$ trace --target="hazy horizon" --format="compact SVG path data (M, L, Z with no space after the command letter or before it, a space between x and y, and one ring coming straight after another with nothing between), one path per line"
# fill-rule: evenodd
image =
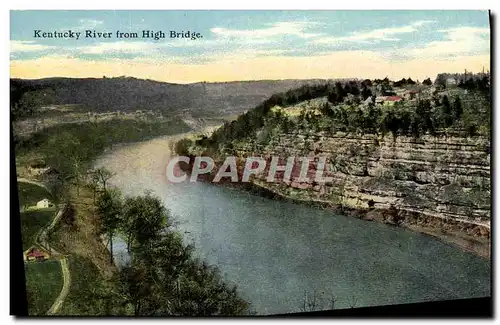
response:
M305 81L310 80L324 80L326 81L331 80L354 79L359 80L372 79L370 80L379 79L383 79L389 76L381 76L373 78L356 77L334 78L297 78L275 79L258 79L238 80L216 81L207 81L177 82L166 80L161 80L125 75L121 76L110 76L82 77L60 76L35 77L31 78L15 77L11 76L10 79L33 80L58 79L58 78L65 79L102 79L125 78L129 78L141 80L146 80L156 82L174 84L185 85L203 83L226 83L249 82L276 81L299 80ZM417 79L410 76L403 76L402 78L398 78L394 79L388 78L392 81L396 81L406 77L406 79L410 78L415 81L419 81L421 82L424 80ZM437 76L429 76L429 77L433 83ZM474 73L478 73L483 71L476 71L467 70L467 72ZM455 72L442 71L438 73L455 73ZM463 70L456 73L460 73L464 72ZM485 71L487 70L485 66Z

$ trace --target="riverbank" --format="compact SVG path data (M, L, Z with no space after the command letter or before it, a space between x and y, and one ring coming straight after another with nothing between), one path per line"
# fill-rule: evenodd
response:
M264 184L258 184L254 182L231 182L226 178L222 178L220 182L211 182L216 175L212 174L198 175L198 180L209 183L211 183L215 186L225 186L248 192L273 200L286 201L329 210L334 213L346 215L367 221L377 222L406 229L434 237L446 243L486 259L490 258L491 251L490 228L484 225L463 222L441 218L412 211L407 211L394 208L385 209L375 208L367 209L348 207L331 202L315 200L307 200L297 199L273 189L264 186ZM193 169L191 165L180 163L179 166L183 171L188 172ZM193 158L190 162L194 162Z

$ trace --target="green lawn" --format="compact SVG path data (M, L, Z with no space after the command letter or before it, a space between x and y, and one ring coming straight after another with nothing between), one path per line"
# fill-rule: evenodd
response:
M23 246L23 252L30 247L35 243L36 236L42 227L49 223L54 215L55 209L52 208L48 209L23 212L20 214L21 218L21 230Z
M43 188L36 185L30 184L31 183L18 182L19 206L22 207L25 205L30 206L36 205L37 202L45 198L52 200L51 194Z
M49 208L45 209L24 211L20 213L21 221L21 231L24 251L34 244L35 238L37 234L43 226L47 225L51 220L55 212L55 208ZM36 185L20 182L18 184L18 188L20 207L24 205L31 206L36 205L37 202L45 198L52 200L51 195L44 189Z
M46 261L44 262L31 262L25 264L26 285L27 289L28 309L29 315L45 315L50 308L62 289L63 281L62 273L59 261Z

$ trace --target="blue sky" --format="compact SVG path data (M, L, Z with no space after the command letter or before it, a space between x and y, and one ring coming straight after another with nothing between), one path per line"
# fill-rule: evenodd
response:
M152 65L164 64L197 65L221 64L225 60L253 60L269 58L286 60L296 58L297 69L308 65L304 59L342 58L341 54L358 56L366 61L385 60L393 65L418 60L462 60L489 56L489 19L487 11L456 11L11 11L11 61L18 65L48 59L88 61L102 64L106 62L140 62ZM103 32L113 32L112 39L35 39L33 31L40 30L48 32L70 30L83 32L88 29ZM115 34L116 30L139 33L143 30L165 31L167 39L116 39ZM167 34L171 30L200 32L204 37L198 40L170 39Z

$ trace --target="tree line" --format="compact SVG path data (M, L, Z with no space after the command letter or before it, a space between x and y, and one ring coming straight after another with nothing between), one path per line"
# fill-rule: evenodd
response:
M91 162L104 152L105 148L111 148L116 144L144 140L158 136L185 132L190 129L182 120L172 119L173 120L156 121L152 122L135 120L111 120L95 123L91 122L67 124L61 124L41 130L27 137L14 137L16 157L20 157L31 152L37 152L41 157L46 165L51 167L57 173L58 177L52 180L54 187L60 189L59 193L64 194L63 183L73 183L78 188L83 182Z
M404 103L396 103L392 106L384 107L371 103L365 107L357 106L341 105L335 106L325 102L321 109L322 115L307 114L299 116L299 121L302 120L307 123L297 123L304 127L311 127L328 125L335 130L339 131L380 134L384 135L390 133L394 135L404 135L418 137L426 133L432 134L436 134L436 132L453 126L462 118L464 110L462 100L456 96L452 103L446 95L441 98L436 98L434 104L431 99L418 100L415 105L407 105ZM472 136L476 133L477 129L470 129L469 132Z
M255 135L255 131L264 125L266 117L271 109L276 106L284 107L294 105L301 102L320 97L327 96L330 101L337 103L341 102L350 92L359 95L360 91L359 87L355 81L350 81L343 85L339 82L333 83L327 83L312 85L304 85L298 88L292 89L286 92L273 95L255 108L241 115L235 120L231 122L227 122L220 128L215 131L212 135L204 144L208 146L215 146L225 143L234 139L244 138L251 135Z
M489 94L489 82L477 80L471 84L464 85L459 87L470 87L471 93L467 95L467 102L475 102L464 106L464 100L457 95L450 99L448 95L440 96L436 94L426 99L422 99L410 104L402 102L396 103L392 106L382 106L371 103L367 105L360 105L361 101L373 96L372 87L375 82L383 88L383 92L390 93L390 79L371 80L329 83L314 85L307 85L279 94L275 94L255 108L240 116L232 122L227 122L213 133L211 137L200 139L197 144L207 147L217 148L221 146L228 146L233 140L255 137L258 130L275 122L285 129L292 129L296 127L305 127L326 126L333 130L355 131L366 133L372 133L419 136L426 133L434 134L450 127L458 128L465 131L472 136L479 132L488 133L491 113ZM311 112L305 112L298 118L277 116L275 112L271 112L271 108L278 106L285 109L289 106L319 97L326 97L328 101L321 109L322 114L317 116ZM407 84L414 82L410 79L403 79L399 82ZM425 79L424 83L429 84L430 80Z

